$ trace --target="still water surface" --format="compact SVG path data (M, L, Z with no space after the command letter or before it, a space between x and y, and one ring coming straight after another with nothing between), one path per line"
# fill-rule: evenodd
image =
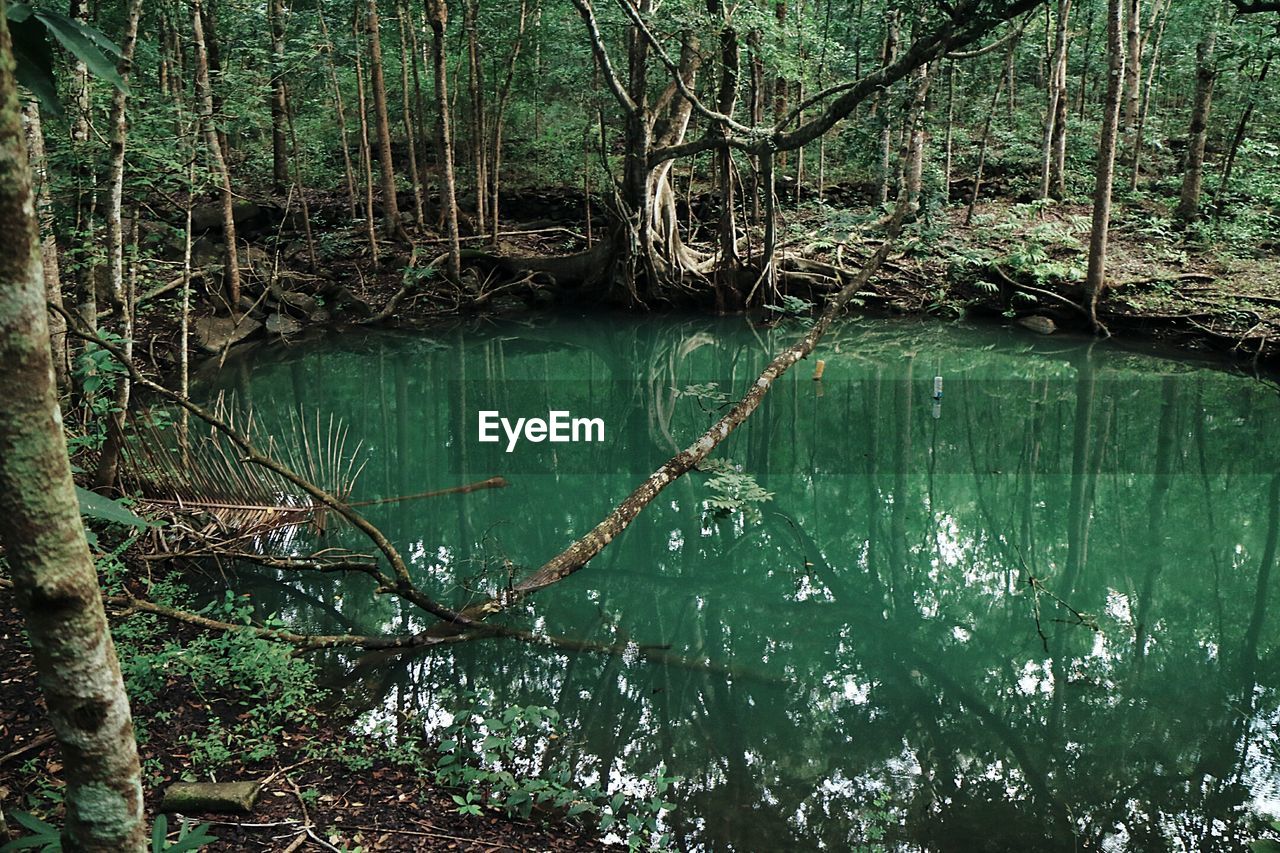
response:
M842 325L822 344L826 379L814 383L809 362L782 378L759 412L715 453L752 476L772 499L721 515L710 511L709 473L695 473L672 486L585 570L533 597L512 622L596 642L666 646L664 662L633 655L569 654L507 642L478 642L404 659L328 662L345 699L389 713L428 705L439 686L460 683L504 701L554 706L564 716L560 749L586 780L621 786L662 766L682 777L670 826L685 848L722 851L847 850L878 837L888 850L1243 850L1280 811L1280 599L1275 561L1280 521L1280 398L1272 385L1205 367L1083 342L932 323L865 321ZM551 320L435 336L352 335L263 356L225 370L205 391L232 390L268 429L283 432L291 411L342 418L366 461L354 499L401 495L504 475L510 488L370 508L367 515L403 549L424 587L454 606L490 593L585 533L648 473L713 422L720 392L735 398L800 326L761 329L739 319ZM308 627L378 633L418 628L418 616L356 581L258 577L253 590L260 607ZM521 444L513 453L475 441L478 409L524 418L560 409L606 421L604 443ZM945 378L942 403L931 400L935 374ZM339 532L327 544L363 545Z

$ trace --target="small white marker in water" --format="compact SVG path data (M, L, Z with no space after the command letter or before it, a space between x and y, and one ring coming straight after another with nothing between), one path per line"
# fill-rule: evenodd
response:
M933 382L933 399L940 401L943 396L943 378L939 375L934 377Z

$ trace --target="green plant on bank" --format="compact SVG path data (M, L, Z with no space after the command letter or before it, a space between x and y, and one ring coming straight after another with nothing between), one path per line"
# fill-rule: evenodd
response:
M215 836L209 835L210 824L191 825L184 822L180 828L178 838L169 841L168 821L166 815L160 813L154 822L149 849L152 853L182 853L199 849L217 840ZM17 822L32 833L0 846L0 853L8 853L12 851L40 849L44 853L58 853L62 852L61 830L28 812L15 811L11 814Z
M792 317L810 315L814 307L813 303L798 297L788 294L781 296L780 305L769 304L765 306L766 309L782 315Z
M714 516L724 517L741 510L746 520L753 523L761 519L759 505L772 499L774 495L759 485L753 475L742 470L740 466L722 459L708 459L699 464L698 470L710 474L705 485L711 496L704 501L704 508Z
M472 690L442 696L442 706L449 710L450 722L440 730L434 769L436 783L457 790L452 796L459 813L478 816L488 807L514 817L529 818L535 810L581 819L593 816L600 831L618 834L632 851L669 849L671 835L661 831L660 817L676 807L663 798L677 779L666 776L663 766L639 782L644 794L620 791L606 792L598 784L576 787L569 760L554 757L560 736L556 729L561 717L554 709L533 705L498 705Z
M325 695L315 684L314 667L307 661L293 656L289 646L240 633L201 634L184 643L165 634L152 614L136 613L121 621L113 631L128 691L135 704L152 704L177 681L211 711L207 725L181 738L190 749L191 781L199 772L220 769L233 764L263 761L276 755L285 729L308 725L315 719L311 707ZM224 598L200 610L203 614L230 622L247 623L253 607L228 592ZM168 579L152 585L148 595L157 602L177 606L191 606L177 582ZM147 741L145 726L139 724L139 742ZM282 623L269 619L262 623L279 627ZM152 714L147 723L165 722Z
M81 432L68 431L67 441L69 453L74 457L82 451L96 451L101 449L106 440L109 416L117 411L115 390L118 382L127 371L108 351L95 345L89 345L83 350L75 361L72 372L74 382L81 392L80 413ZM103 330L100 335L111 344L123 345L123 338Z

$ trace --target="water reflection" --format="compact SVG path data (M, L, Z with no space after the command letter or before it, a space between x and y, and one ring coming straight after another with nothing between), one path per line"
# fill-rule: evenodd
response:
M585 778L619 782L665 767L684 778L672 827L689 850L843 850L878 837L891 849L1237 850L1259 834L1263 816L1280 814L1274 561L1280 524L1280 471L1272 438L1280 409L1270 387L1219 372L1099 346L932 325L875 323L844 326L823 348L827 376L818 384L799 366L721 451L775 495L753 519L741 511L723 519L704 512L705 474L680 480L586 570L536 596L513 620L567 636L668 646L667 659L559 653L506 642L475 643L411 659L332 657L332 676L351 700L396 711L425 707L438 686L466 684L507 701L556 705L574 736L559 745ZM794 329L756 329L742 321L646 321L592 320L459 333L436 340L388 335L348 338L286 354L227 381L266 423L284 423L291 408L343 417L369 453L358 499L404 494L504 474L511 489L371 508L370 517L394 538L430 590L457 606L506 583L509 561L527 571L591 526L650 470L712 422L716 402L680 392L699 383L740 390ZM421 620L359 580L255 576L258 606L304 625L367 632L412 630ZM529 414L570 405L610 424L605 444L532 445L510 456L473 440L477 405ZM933 376L945 375L946 396L934 418Z

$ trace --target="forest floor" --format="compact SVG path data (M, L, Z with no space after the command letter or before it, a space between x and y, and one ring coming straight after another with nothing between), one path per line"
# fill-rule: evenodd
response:
M262 781L261 792L249 816L193 815L195 821L212 823L209 832L219 840L204 849L214 851L444 851L589 851L610 849L597 836L577 823L553 819L545 823L518 820L487 810L480 816L461 815L449 789L441 788L415 769L386 759L378 745L353 734L350 716L328 712L307 714L273 732L272 755L253 761L247 750L230 758L218 781ZM26 834L14 820L14 811L37 812L56 824L62 798L59 757L36 681L35 666L10 589L0 588L0 761L0 802L13 838ZM231 686L213 695L202 694L175 673L162 676L166 687L142 702L135 696L131 704L139 735L149 824L154 818L165 786L190 773L193 736L214 729L228 731L248 713ZM161 627L179 642L189 642L196 632L166 624ZM171 838L176 838L180 821L172 819ZM366 758L353 770L349 756ZM113 633L119 634L120 620L113 615ZM334 750L316 749L319 745L344 746Z

